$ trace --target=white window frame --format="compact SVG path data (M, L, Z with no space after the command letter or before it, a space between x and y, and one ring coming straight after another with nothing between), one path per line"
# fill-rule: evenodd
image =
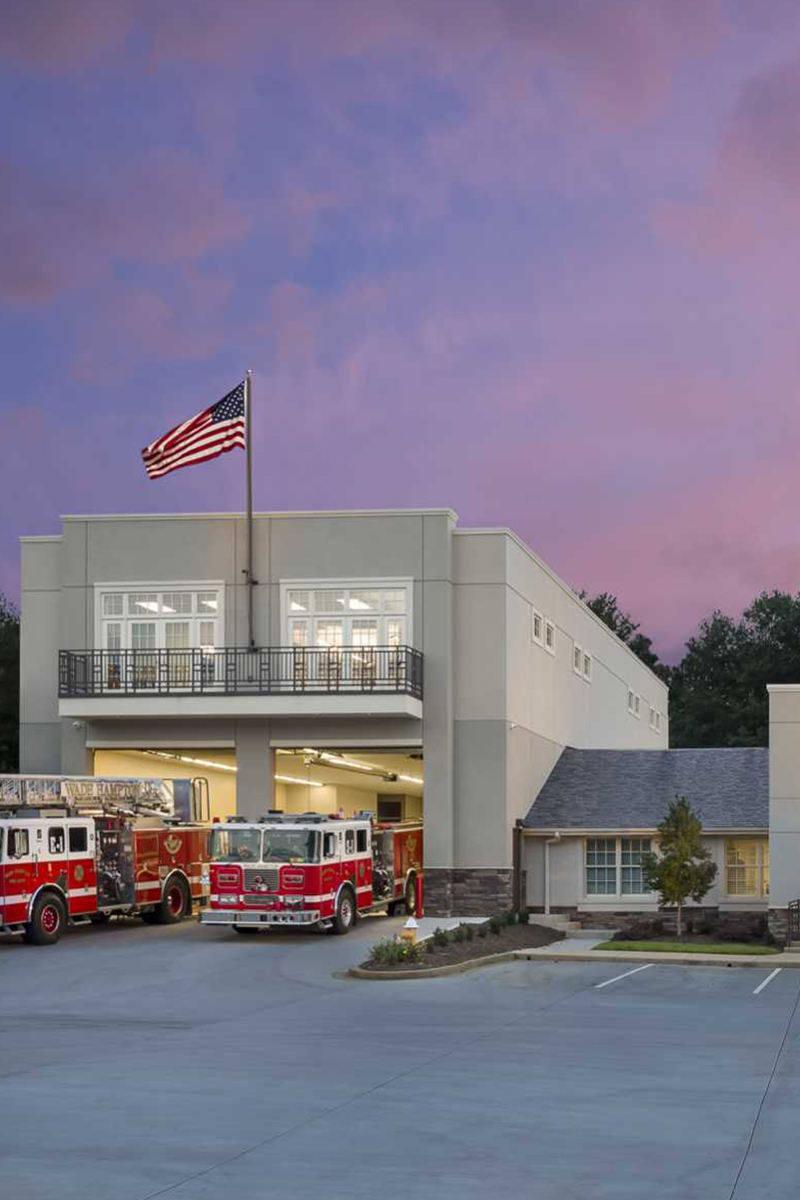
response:
M592 681L593 669L593 657L591 653L585 650L583 652L583 677L586 682L591 683Z
M291 622L303 620L310 622L317 618L310 612L306 617L288 614L288 592L298 590L325 590L329 591L348 590L395 590L404 589L406 594L406 610L404 614L362 613L360 617L354 617L352 612L342 612L341 617L344 622L374 616L378 619L378 645L383 646L387 644L383 635L386 627L386 621L396 618L405 619L405 645L413 646L413 615L414 581L412 577L383 577L337 578L318 579L283 579L279 580L280 600L280 613L282 646L291 646ZM352 644L345 636L344 645ZM311 646L313 642L309 640L307 644Z
M583 652L582 648L577 642L573 642L573 672L581 678L583 675Z
M544 625L545 619L542 613L538 609L532 609L531 626L531 633L532 641L541 647L544 647ZM540 631L538 637L536 633L536 623L538 619Z
M627 709L630 714L634 716L635 708L635 694L632 688L627 688Z
M628 904L643 901L651 902L657 894L651 891L633 892L622 892L622 841L649 841L651 853L657 850L656 840L652 834L636 833L612 834L608 832L585 836L582 840L582 889L584 901L590 903L619 903ZM615 892L588 892L588 876L587 853L588 841L615 841Z
M127 595L137 593L214 592L218 594L219 607L215 615L194 612L190 615L178 614L171 616L160 613L138 619L143 622L152 621L156 626L156 649L165 649L165 626L168 621L188 621L190 625L190 649L200 649L199 634L200 622L212 621L215 625L215 648L223 648L225 643L225 580L170 580L166 581L153 581L99 582L94 584L94 649L106 650L104 633L106 624L117 624L121 626L121 642L119 650L130 650L130 626L138 620L127 611ZM102 596L109 593L125 595L122 616L103 617ZM197 641L193 640L193 634L197 634Z
M641 719L641 697L638 693L634 693L634 715L637 719Z
M733 837L724 838L723 852L724 894L726 901L736 902L769 899L769 879L765 888L765 869L769 874L769 839L762 837ZM739 843L754 844L756 848L756 860L754 866L756 881L756 887L753 892L729 891L729 877L728 848L731 843Z
M544 630L544 647L547 652L553 656L556 656L556 628L554 622L545 617Z

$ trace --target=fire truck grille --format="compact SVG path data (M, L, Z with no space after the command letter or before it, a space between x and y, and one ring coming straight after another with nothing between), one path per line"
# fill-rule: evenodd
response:
M275 897L270 895L260 894L255 895L247 894L242 897L243 903L250 906L257 906L270 905L275 902Z
M244 870L244 886L247 891L264 889L270 892L277 892L279 883L279 872L277 868L252 868Z

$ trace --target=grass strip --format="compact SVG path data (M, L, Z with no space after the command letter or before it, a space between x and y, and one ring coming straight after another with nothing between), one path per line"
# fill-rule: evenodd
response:
M728 943L705 943L672 941L668 942L648 941L608 941L592 947L596 950L609 951L637 951L647 953L706 954L733 955L771 955L780 953L779 948L760 944Z

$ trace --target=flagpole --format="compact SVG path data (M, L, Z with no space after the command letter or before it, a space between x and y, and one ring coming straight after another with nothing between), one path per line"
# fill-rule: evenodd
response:
M253 592L255 581L253 575L253 509L252 486L252 370L247 370L245 377L246 469L247 509L247 561L246 576L248 591L248 633L250 650L255 647Z

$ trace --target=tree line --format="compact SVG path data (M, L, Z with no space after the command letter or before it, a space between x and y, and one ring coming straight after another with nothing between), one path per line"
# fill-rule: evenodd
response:
M683 658L676 667L662 663L652 648L652 643L629 614L621 610L616 597L607 592L592 596L585 592L578 593L584 601L670 688L670 745L676 748L699 747L755 747L768 745L768 683L800 683L800 596L777 591L760 593L737 620L717 609L700 623L697 633L688 641Z

